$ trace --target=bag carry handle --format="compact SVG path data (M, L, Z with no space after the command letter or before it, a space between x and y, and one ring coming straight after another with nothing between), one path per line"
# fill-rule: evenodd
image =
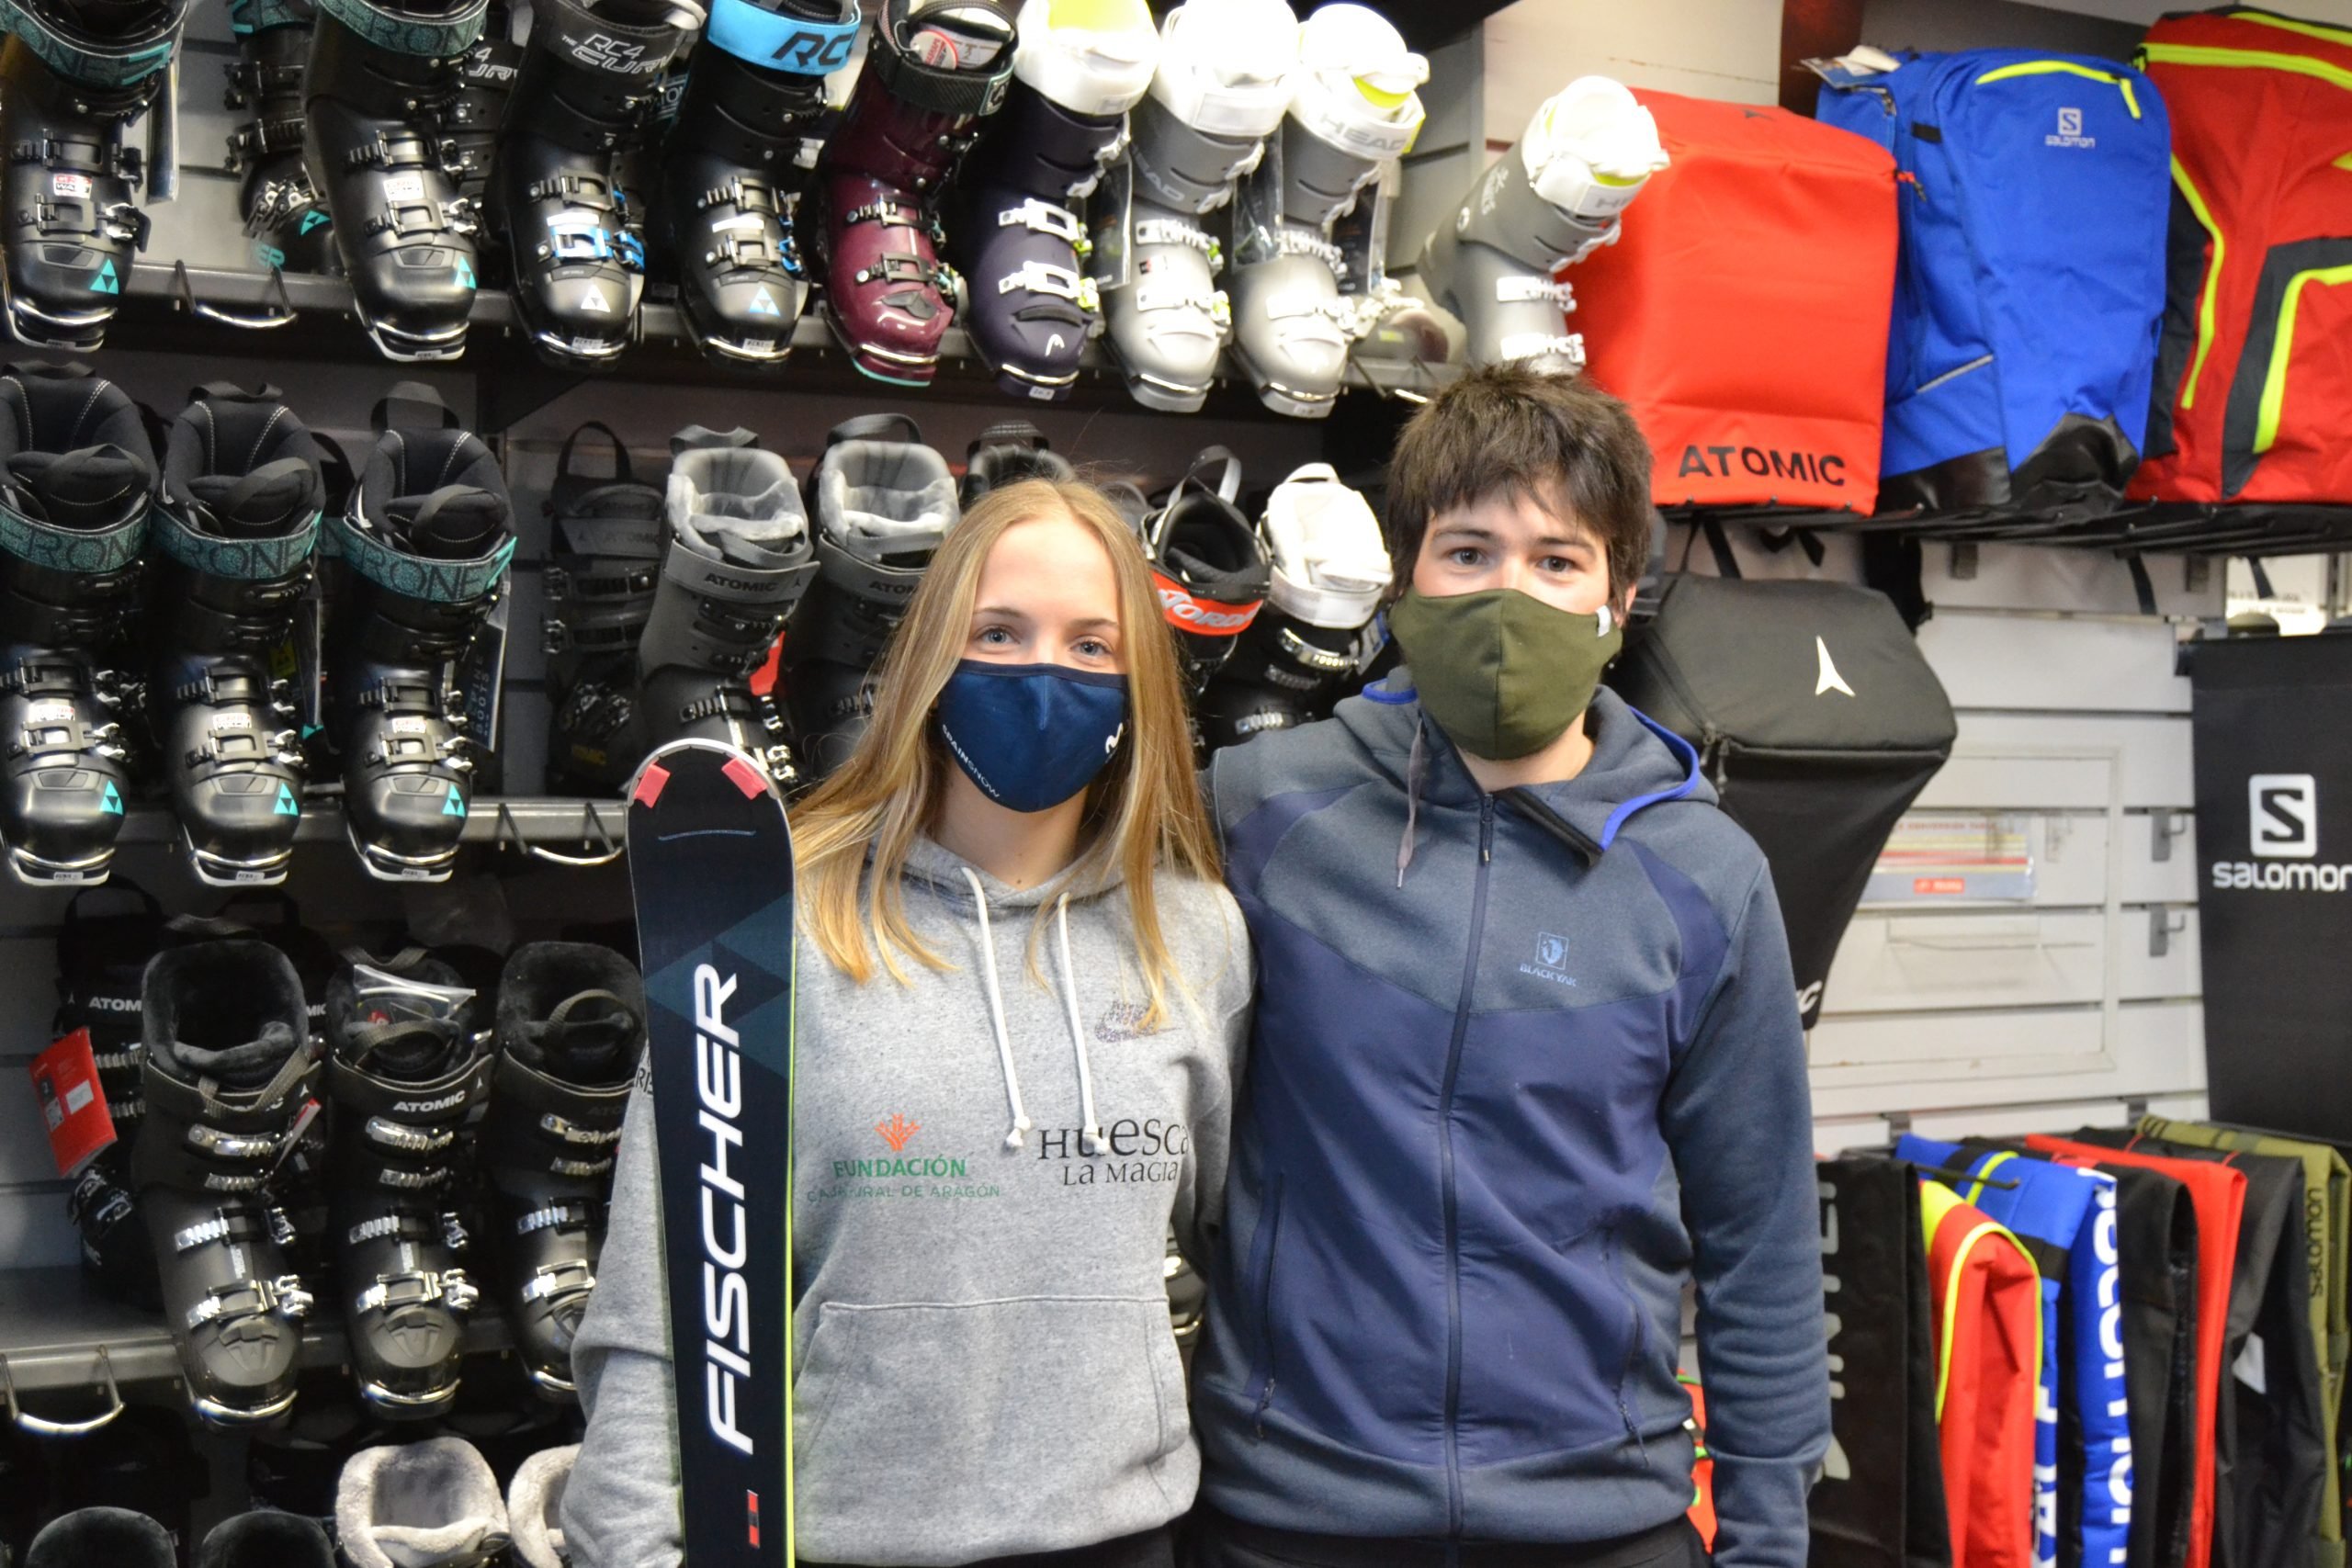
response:
M614 480L620 483L633 483L633 470L628 449L614 429L601 421L591 420L575 428L564 440L558 454L557 479L572 478L571 461L576 444L583 434L594 433L603 435L610 445L614 461Z
M1691 554L1700 537L1703 536L1707 541L1721 578L1739 581L1743 575L1721 520L1712 515L1703 515L1690 520L1690 531L1676 571L1679 573L1688 573Z

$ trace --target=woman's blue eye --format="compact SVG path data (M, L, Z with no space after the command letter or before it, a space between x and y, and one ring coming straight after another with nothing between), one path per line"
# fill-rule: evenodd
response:
M1111 650L1106 643L1095 638L1082 639L1079 646L1079 651L1089 657L1109 657Z
M991 626L981 629L977 635L976 641L988 642L993 639L1012 640L1010 632L1002 626Z

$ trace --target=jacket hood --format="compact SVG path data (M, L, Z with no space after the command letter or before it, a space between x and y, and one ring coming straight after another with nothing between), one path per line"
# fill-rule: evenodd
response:
M1702 774L1696 749L1603 687L1597 690L1584 719L1595 746L1593 756L1575 779L1504 790L1501 794L1559 821L1599 850L1606 850L1634 814L1672 799L1714 804L1717 794ZM1409 800L1433 807L1476 809L1484 793L1441 728L1422 713L1409 670L1400 666L1385 679L1337 705L1333 716L1363 749L1374 766L1406 790Z

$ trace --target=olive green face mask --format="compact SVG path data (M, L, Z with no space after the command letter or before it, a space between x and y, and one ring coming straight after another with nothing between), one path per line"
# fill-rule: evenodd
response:
M1430 597L1410 590L1388 610L1388 625L1408 663L1422 707L1460 750L1480 759L1508 761L1530 755L1555 741L1589 707L1605 667L1622 648L1623 635L1611 609L1584 615L1560 610L1520 591L1508 589Z

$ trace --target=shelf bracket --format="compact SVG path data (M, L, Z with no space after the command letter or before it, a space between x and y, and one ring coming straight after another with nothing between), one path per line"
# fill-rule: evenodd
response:
M503 845L510 844L534 859L552 864L574 868L592 868L612 863L625 853L625 842L616 837L595 800L582 800L579 841L584 846L594 846L585 854L566 854L534 842L516 818L508 800L499 802L494 842Z
M267 330L289 325L298 318L280 267L272 266L267 276L262 315L249 315L229 310L196 297L193 281L184 258L174 262L174 286L180 308L193 315L232 327L252 330Z
M2186 835L2189 827L2189 814L2176 810L2160 810L2151 815L2151 860L2156 863L2168 863L2172 856L2173 840Z
M101 1415L80 1421L57 1421L30 1415L22 1408L5 1352L0 1354L0 1396L11 1423L23 1431L40 1437L79 1437L103 1429L122 1414L125 1404L114 1375L106 1347L102 1344L96 1348L97 1371L109 1400L109 1408Z
M2152 958L2163 958L2168 953L2171 935L2185 931L2188 917L2186 911L2174 911L2160 906L2149 909L2150 920L2148 955Z

